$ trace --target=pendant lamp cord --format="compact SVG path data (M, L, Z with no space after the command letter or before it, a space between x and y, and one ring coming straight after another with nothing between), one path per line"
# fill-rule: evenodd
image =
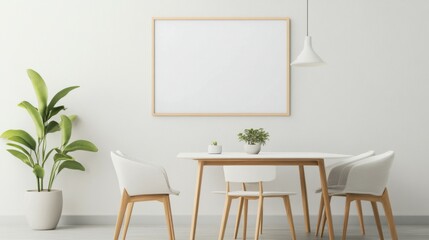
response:
M306 35L308 36L308 25L309 27L308 21L309 23L308 18L308 0L307 1L307 31Z

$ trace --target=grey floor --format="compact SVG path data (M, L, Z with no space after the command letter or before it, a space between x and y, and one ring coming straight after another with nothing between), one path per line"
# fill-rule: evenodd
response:
M104 240L113 239L114 225L81 225L59 226L56 230L50 231L30 231L26 225L0 225L0 239L3 240ZM134 225L129 228L127 240L168 240L167 230L165 226L161 225L144 226L140 225ZM398 225L397 228L400 240L429 240L429 225ZM264 226L264 232L259 239L263 240L291 239L288 229L282 227ZM375 226L367 224L367 231L366 236L361 236L358 224L350 226L347 239L356 240L368 240L379 239L377 233ZM196 240L217 240L218 226L210 225L198 225ZM189 239L189 226L185 225L175 225L176 239L181 240ZM298 240L322 239L314 237L314 233L310 234L304 233L304 226L296 225L297 237ZM225 239L232 239L233 229L228 227L226 234ZM336 239L341 239L341 227L336 225ZM383 226L385 239L391 239L388 230L387 226ZM248 239L252 239L253 233L253 228L248 228ZM241 239L241 232L238 238ZM326 235L323 239L327 239Z

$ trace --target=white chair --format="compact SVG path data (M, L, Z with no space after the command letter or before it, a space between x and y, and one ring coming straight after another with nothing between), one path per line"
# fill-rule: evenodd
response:
M258 209L255 233L255 240L259 240L259 235L262 228L263 202L265 198L278 197L283 199L293 240L296 240L296 236L295 232L289 195L293 195L295 193L287 192L269 192L263 190L263 182L273 181L276 177L276 166L224 166L224 173L226 184L226 192L224 192L226 197L225 203L225 207L219 235L219 240L223 239L230 209L231 203L233 199L240 199L239 213L240 213L243 205L243 239L246 239L248 200L258 200ZM240 191L231 191L230 187L230 183L242 183L243 189ZM248 191L246 188L246 184L250 184L252 183L257 183L258 187L258 191ZM239 218L240 214L237 217L235 237L238 229Z
M329 191L331 196L345 196L346 200L343 233L342 239L345 240L346 236L348 221L350 205L352 201L370 201L372 206L376 224L380 239L384 240L377 206L377 202L381 202L383 206L387 221L389 226L391 237L394 240L398 239L389 197L388 192L386 187L390 170L394 159L394 151L388 151L388 152L367 158L347 166L343 171L347 176L345 184L342 189L332 189Z
M345 182L347 179L347 172L343 170L352 164L374 155L376 153L373 151L367 151L367 152L348 158L342 160L334 164L327 166L330 170L328 178L328 189L340 189L344 188ZM364 235L365 231L363 219L362 206L359 200L356 203L357 210L362 234ZM320 199L320 204L317 225L316 231L315 235L318 236L322 218L322 214L324 209L324 203L322 195ZM323 220L323 224L321 234L323 237L324 227L326 223L326 219L324 215ZM321 193L321 188L316 190L316 193Z
M169 194L178 195L179 191L172 189L169 184L166 172L162 167L146 162L132 160L119 151L116 151L111 153L111 157L117 176L122 194L122 198L115 231L114 239L117 240L120 234L121 229L124 217L126 215L123 237L125 240L133 208L135 202L148 201L158 201L163 202L165 211L166 218L169 230L169 236L170 240L174 240L175 238L174 230Z

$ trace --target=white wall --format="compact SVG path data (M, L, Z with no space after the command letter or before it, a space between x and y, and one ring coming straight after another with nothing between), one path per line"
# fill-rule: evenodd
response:
M310 2L310 30L315 48L328 64L319 68L295 68L292 73L292 116L286 117L151 117L151 17L156 16L289 16L292 21L292 60L301 51L305 30L305 0L183 0L109 1L105 0L81 1L0 1L0 131L12 128L33 129L31 121L25 112L15 105L24 99L36 101L24 69L33 68L43 74L52 94L65 86L78 85L82 87L64 99L69 112L78 114L80 118L75 129L74 138L87 138L97 143L100 150L97 154L84 153L78 155L87 168L86 172L63 172L54 186L63 190L65 198L64 215L116 215L119 200L119 190L109 155L109 150L120 149L129 154L153 161L165 166L174 187L182 191L181 195L172 199L174 215L190 215L192 208L196 167L196 162L175 159L177 153L183 151L205 151L207 145L213 138L224 144L224 151L240 151L242 144L237 141L236 134L244 128L263 127L271 133L271 139L264 151L321 151L353 154L372 149L380 152L393 149L397 154L390 181L390 192L395 215L429 215L427 185L429 181L427 152L429 140L428 78L429 32L427 25L428 0L405 1L401 0L330 0ZM0 150L0 215L22 215L23 191L36 186L30 169ZM205 215L220 214L224 202L221 196L213 196L208 192L224 187L220 168L207 169L204 180L201 213ZM297 167L281 168L282 175L274 185L283 189L299 191ZM311 213L316 214L319 198L311 192L318 186L318 176L315 168L307 168ZM283 209L280 202L272 201L266 212L270 214L282 214ZM163 214L161 207L155 204L138 212L147 214ZM300 196L292 198L295 215L301 214ZM342 201L336 200L334 204L335 214L343 213Z

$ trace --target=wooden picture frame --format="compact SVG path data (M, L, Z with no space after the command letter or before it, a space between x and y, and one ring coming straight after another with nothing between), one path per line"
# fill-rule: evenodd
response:
M290 19L286 17L250 18L177 18L153 17L152 22L152 116L290 116ZM225 63L226 59L230 62Z

